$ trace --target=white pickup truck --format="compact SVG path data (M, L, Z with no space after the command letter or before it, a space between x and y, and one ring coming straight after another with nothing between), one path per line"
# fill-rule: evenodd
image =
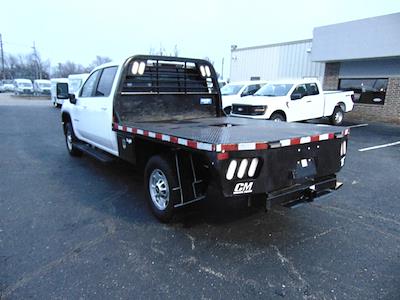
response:
M259 119L268 119L276 121L300 121L325 117L329 117L333 125L337 125L341 124L344 118L344 113L353 110L353 91L323 91L319 82L315 80L289 80L277 82L270 82L257 91L254 95L240 98L233 103L231 115Z
M62 103L61 115L67 149L71 156L79 156L84 152L104 162L117 158L130 162L144 171L145 194L152 212L162 221L170 221L175 209L204 199L210 186L216 187L225 197L264 197L267 210L272 203L291 204L306 200L310 201L327 192L335 190L341 186L336 177L345 162L349 130L345 128L310 124L292 124L223 116L221 96L216 73L212 65L204 60L174 57L135 55L118 64L110 63L95 68L77 93L69 95L57 87L58 99L68 99Z

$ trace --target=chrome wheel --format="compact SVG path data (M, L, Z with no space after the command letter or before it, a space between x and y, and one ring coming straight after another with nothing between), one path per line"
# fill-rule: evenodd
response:
M343 118L343 112L340 110L338 110L335 115L334 118L334 120L336 124L340 124L342 122Z
M72 141L72 134L70 130L71 129L67 129L66 138L67 147L70 152L71 152L73 148Z
M164 173L159 169L154 169L150 175L149 182L149 188L151 199L155 206L160 210L165 210L168 205L169 201L169 188L168 181Z

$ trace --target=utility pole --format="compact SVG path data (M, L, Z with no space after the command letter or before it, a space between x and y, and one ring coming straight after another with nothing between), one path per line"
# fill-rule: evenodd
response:
M5 77L5 72L4 59L3 44L2 40L2 36L0 33L0 45L1 57L2 71L2 75L3 79L7 79Z
M37 72L36 77L38 77L38 79L42 79L42 73L40 60L38 55L37 52L35 45L35 41L33 41L33 47L32 47L35 60L37 69Z
M221 77L222 81L224 78L224 56L222 59L222 66Z

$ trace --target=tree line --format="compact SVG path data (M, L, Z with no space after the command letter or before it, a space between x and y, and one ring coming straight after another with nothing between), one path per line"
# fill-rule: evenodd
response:
M6 54L4 57L4 74L0 77L7 79L24 78L33 80L36 79L64 78L71 74L88 73L96 67L112 60L108 57L102 56L96 56L94 60L89 65L85 66L82 65L69 60L55 65L51 64L50 60L42 60L37 53L25 54L27 55L17 54L19 55L11 54Z

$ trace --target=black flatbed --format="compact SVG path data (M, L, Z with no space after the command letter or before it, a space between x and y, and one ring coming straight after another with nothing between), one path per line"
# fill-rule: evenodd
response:
M217 118L205 118L177 121L145 122L130 122L120 123L119 125L177 137L212 144L235 144L244 143L271 142L294 138L307 137L326 134L343 132L345 128L341 127L318 124L292 123L234 117L219 117Z

